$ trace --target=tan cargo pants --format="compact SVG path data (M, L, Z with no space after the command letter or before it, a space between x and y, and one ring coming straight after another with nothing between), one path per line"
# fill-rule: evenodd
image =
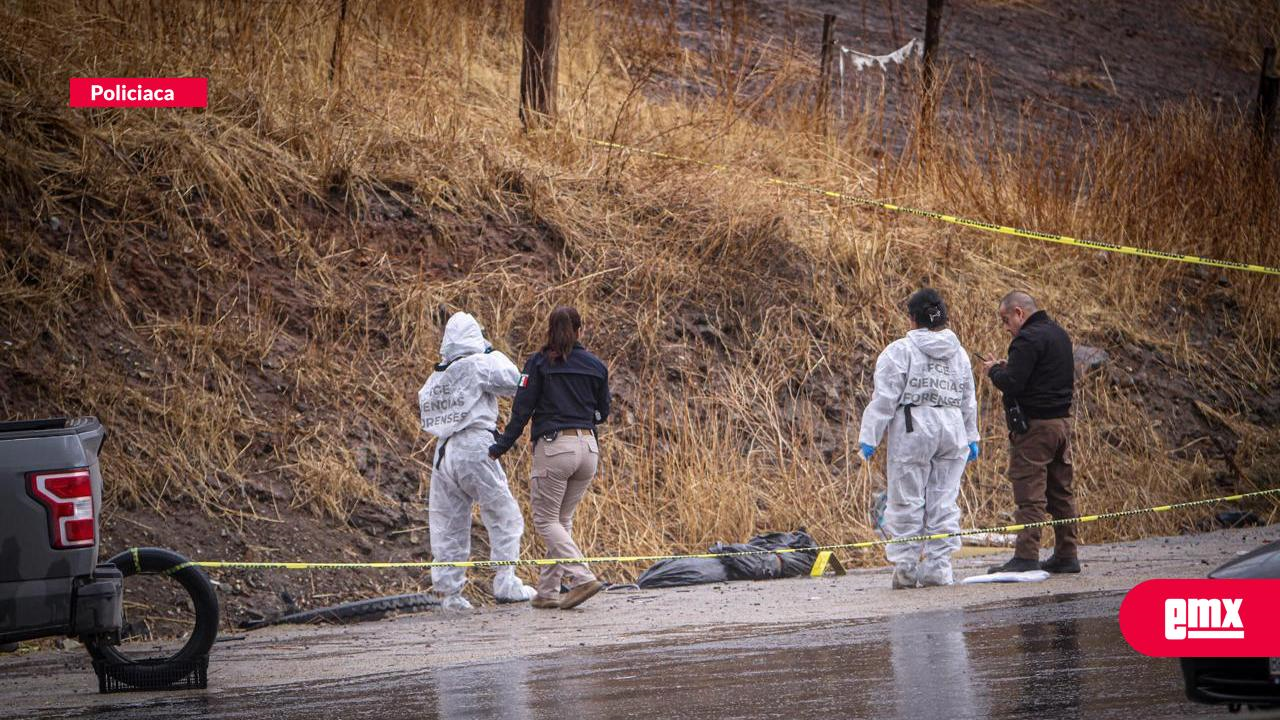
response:
M1045 512L1057 519L1076 517L1077 513L1073 490L1073 469L1071 457L1072 426L1069 418L1028 420L1029 432L1022 434L1010 433L1009 475L1017 508L1013 516L1018 524L1045 521ZM1055 554L1062 559L1077 558L1077 523L1054 526ZM1019 531L1015 544L1015 557L1038 560L1041 540L1041 527Z
M596 439L589 430L564 430L552 441L538 439L533 454L530 489L533 526L544 542L548 558L575 558L583 556L572 537L574 511L584 495L597 470L599 451ZM568 575L572 587L595 579L594 574L583 563L565 563L543 567L536 587L538 598L553 599L558 598L563 576Z

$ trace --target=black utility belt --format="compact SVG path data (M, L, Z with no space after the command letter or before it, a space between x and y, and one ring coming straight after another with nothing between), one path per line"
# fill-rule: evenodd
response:
M1048 417L1042 417L1038 411L1035 415L1028 415L1024 407L1015 402L1011 405L1005 405L1006 424L1009 431L1015 434L1024 434L1029 432L1031 422L1038 421L1068 420L1071 415L1055 415Z
M1030 421L1068 419L1070 415L1058 415L1051 417L1039 417L1040 413L1036 412L1036 416L1029 416L1024 408L1015 401L1004 406L1006 423L1009 432L1016 434L1024 434L1030 431Z

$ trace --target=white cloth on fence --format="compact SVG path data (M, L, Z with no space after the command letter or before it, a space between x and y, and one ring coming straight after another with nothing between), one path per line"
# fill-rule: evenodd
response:
M840 79L840 117L844 118L845 76L845 56L849 55L854 71L861 71L873 65L877 65L883 70L887 70L890 64L904 64L912 55L923 56L923 43L918 38L914 38L895 52L884 55L871 55L854 50L843 45L839 45L838 68Z
M839 46L841 51L841 67L843 71L843 55L851 55L851 63L855 71L860 71L872 65L878 65L882 70L887 69L889 64L902 64L912 55L923 56L923 44L918 38L914 38L895 52L884 55L873 55L860 52L842 45Z

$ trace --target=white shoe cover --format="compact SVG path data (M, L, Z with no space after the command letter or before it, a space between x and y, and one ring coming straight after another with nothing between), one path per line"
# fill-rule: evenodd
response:
M495 575L493 583L493 593L496 600L500 603L509 603L526 602L532 599L536 593L535 588L523 584L511 568L504 568Z
M902 589L915 588L917 584L916 568L906 563L901 563L895 566L891 583L893 589Z
M458 593L444 597L441 604L443 611L460 612L472 609L471 603Z
M918 575L920 587L948 586L954 584L954 574L948 558L944 558L940 560L930 560L921 565Z

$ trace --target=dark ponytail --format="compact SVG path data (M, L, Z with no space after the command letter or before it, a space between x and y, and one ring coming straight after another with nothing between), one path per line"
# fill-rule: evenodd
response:
M548 329L546 346L542 349L553 362L563 362L569 355L577 342L582 323L581 318L576 308L569 306L558 306L550 314L548 320Z
M948 321L946 306L941 296L934 288L924 288L911 295L907 302L907 311L917 326L933 330L945 327Z

